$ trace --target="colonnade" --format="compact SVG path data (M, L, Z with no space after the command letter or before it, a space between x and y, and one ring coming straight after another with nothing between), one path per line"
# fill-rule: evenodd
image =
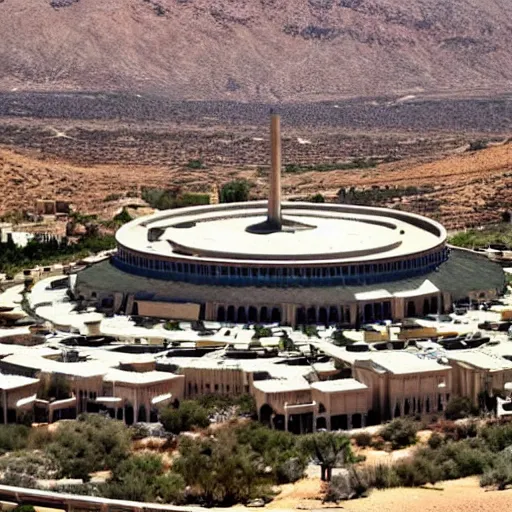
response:
M391 413L391 418L395 418L417 414L429 414L439 412L443 412L449 399L449 394L434 394L420 397L405 397L395 401Z
M220 322L243 323L279 323L283 321L283 317L281 307L275 306L247 306L225 305L217 305L216 320Z

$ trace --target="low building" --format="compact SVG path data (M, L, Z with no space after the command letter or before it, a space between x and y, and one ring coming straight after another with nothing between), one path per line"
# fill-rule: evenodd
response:
M3 424L16 422L25 411L30 411L34 406L36 399L36 395L40 384L39 379L26 377L18 375L12 375L0 374L0 398Z

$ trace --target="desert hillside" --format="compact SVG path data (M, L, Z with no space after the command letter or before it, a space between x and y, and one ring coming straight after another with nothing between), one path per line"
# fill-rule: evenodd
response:
M308 101L353 96L392 94L497 92L509 88L512 75L510 52L512 45L512 3L496 0L335 0L0 0L0 90L132 90L159 92L177 99L227 99L249 101Z
M354 187L360 191L393 189L402 191L410 187L417 189L402 196L393 194L378 204L420 213L439 220L451 231L499 221L503 212L510 210L512 186L512 156L510 143L475 152L454 153L450 156L434 161L421 163L411 159L380 165L372 169L319 171L283 174L283 191L286 199L303 199L320 192L334 201L339 190ZM122 206L134 201L126 198L145 187L164 188L177 187L185 191L208 192L235 178L245 178L253 184L252 198L266 198L268 178L259 166L212 165L202 169L190 169L183 165L146 163L143 153L138 152L140 163L126 161L121 164L109 163L79 165L35 150L19 152L0 147L0 188L10 192L0 197L0 215L33 208L36 200L56 198L72 202L79 211L98 214L104 218L111 218L114 212ZM118 200L111 201L113 193Z

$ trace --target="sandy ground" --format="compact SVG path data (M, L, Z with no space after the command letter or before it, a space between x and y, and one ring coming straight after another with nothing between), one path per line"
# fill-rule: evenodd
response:
M336 505L322 503L320 497L322 489L322 482L318 479L308 479L292 484L283 486L280 494L265 509L296 510L338 509L357 512L494 512L501 510L508 510L512 501L512 490L506 491L486 491L479 487L478 478L471 478L439 483L433 488L400 488L383 491L373 491L368 498L343 502Z
M343 508L348 511L381 512L395 512L410 511L433 512L447 511L452 512L488 512L509 509L512 502L512 490L506 491L483 491L479 486L477 477L458 480L436 484L436 490L430 489L408 489L402 488L383 491L375 491L366 499L350 501L343 504Z

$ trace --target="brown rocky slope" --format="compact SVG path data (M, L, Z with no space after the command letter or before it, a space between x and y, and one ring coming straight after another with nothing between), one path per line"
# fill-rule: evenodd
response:
M307 101L378 94L463 93L474 91L501 91L509 89L512 76L512 3L501 0L409 0L181 0L0 0L0 89L76 90L133 90L162 92L176 99L228 99L248 101Z

